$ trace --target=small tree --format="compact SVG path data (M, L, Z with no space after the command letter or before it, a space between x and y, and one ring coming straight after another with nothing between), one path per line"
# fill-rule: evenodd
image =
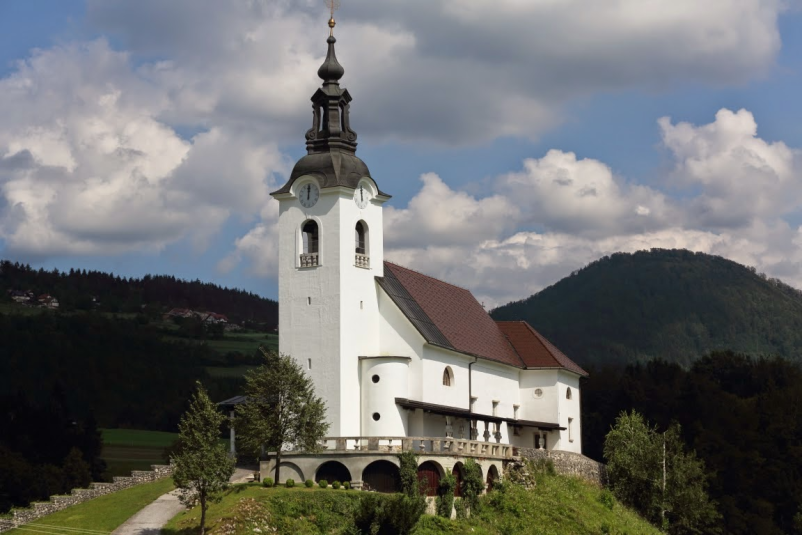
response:
M643 516L669 533L696 533L718 521L720 516L707 493L707 478L703 462L697 458L694 452L685 452L678 424L672 424L665 433L660 433L648 424L638 412L621 413L605 440L604 448L611 488L618 499L639 511Z
M179 440L181 445L171 459L174 464L173 479L178 490L181 502L189 506L199 502L201 507L200 534L204 535L206 511L211 502L219 501L222 491L227 485L234 470L234 460L229 457L224 446L219 442L220 428L226 417L219 412L208 396L202 385L198 382L196 392L193 396L188 411L183 415L179 424Z
M325 402L320 398L315 396L313 384L296 361L289 356L263 351L265 363L245 374L247 401L238 405L236 423L241 442L245 448L257 451L263 446L276 452L275 484L279 483L282 450L289 445L314 453L320 449L320 440L326 435L329 425L325 420Z

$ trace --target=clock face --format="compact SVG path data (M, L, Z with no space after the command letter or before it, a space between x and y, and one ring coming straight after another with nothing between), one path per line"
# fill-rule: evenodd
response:
M309 208L315 205L318 200L319 196L319 190L316 184L309 183L302 186L299 192L299 200L302 206Z
M354 190L354 200L356 204L360 209L364 209L367 205L371 198L371 193L369 189L363 185L365 184L361 184Z

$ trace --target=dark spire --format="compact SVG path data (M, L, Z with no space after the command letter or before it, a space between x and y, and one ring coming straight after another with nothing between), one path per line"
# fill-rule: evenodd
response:
M344 74L344 69L337 60L334 45L337 41L333 36L334 21L333 12L339 0L328 0L333 15L329 21L330 35L327 40L328 46L327 55L317 74L324 81L311 98L313 109L313 125L306 133L306 145L308 154L296 163L286 184L272 194L282 194L290 192L293 182L301 176L315 176L318 180L321 188L342 187L356 188L362 178L371 178L368 166L355 154L357 143L357 133L350 128L349 116L351 97L347 90L340 87L339 81ZM379 194L389 197L386 193Z
M318 70L318 75L324 82L337 83L344 74L344 69L337 60L334 47L336 40L332 35L327 40L328 46L328 50L326 58L324 62Z
M344 74L344 69L337 60L334 46L336 39L331 35L327 38L328 48L326 59L318 70L318 75L323 81L322 87L318 89L312 97L313 111L313 124L306 134L308 154L314 154L336 150L355 153L357 134L350 128L349 117L350 103L352 98L346 89L340 88L339 81Z

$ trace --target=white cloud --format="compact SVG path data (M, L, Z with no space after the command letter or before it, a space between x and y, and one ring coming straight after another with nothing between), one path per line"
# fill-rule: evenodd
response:
M266 178L271 171L284 171L286 164L274 145L229 129L214 128L187 142L158 118L168 100L165 93L136 74L126 53L113 52L103 40L81 45L71 45L38 52L0 83L0 115L6 118L0 125L0 207L0 235L9 253L32 256L67 254L114 254L134 250L156 250L187 235L201 241L218 231L221 224L235 211L249 218L268 200Z
M757 136L757 125L752 114L744 109L734 112L723 108L716 115L715 122L697 127L687 123L672 124L668 117L659 119L664 144L672 153L676 162L672 178L680 185L702 186L702 193L691 201L689 213L699 224L716 228L749 226L754 218L769 217L785 214L797 208L802 200L802 152L788 147L782 142L769 143Z

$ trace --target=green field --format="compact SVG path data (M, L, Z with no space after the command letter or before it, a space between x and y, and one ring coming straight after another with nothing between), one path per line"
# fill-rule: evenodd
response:
M224 338L219 340L209 340L206 342L209 347L221 353L225 353L234 351L246 354L254 353L260 345L269 350L278 348L278 335L261 333L237 333L235 334L226 334Z
M108 474L112 476L128 476L132 470L150 470L152 464L165 464L163 457L163 450L177 439L178 435L174 433L155 431L120 429L102 429L103 444L102 458L106 461Z
M85 533L89 530L108 533L114 530L137 512L160 496L170 491L175 487L170 477L153 482L143 484L93 499L47 516L6 533L17 535L23 535L29 533L48 533L58 535L80 533Z

